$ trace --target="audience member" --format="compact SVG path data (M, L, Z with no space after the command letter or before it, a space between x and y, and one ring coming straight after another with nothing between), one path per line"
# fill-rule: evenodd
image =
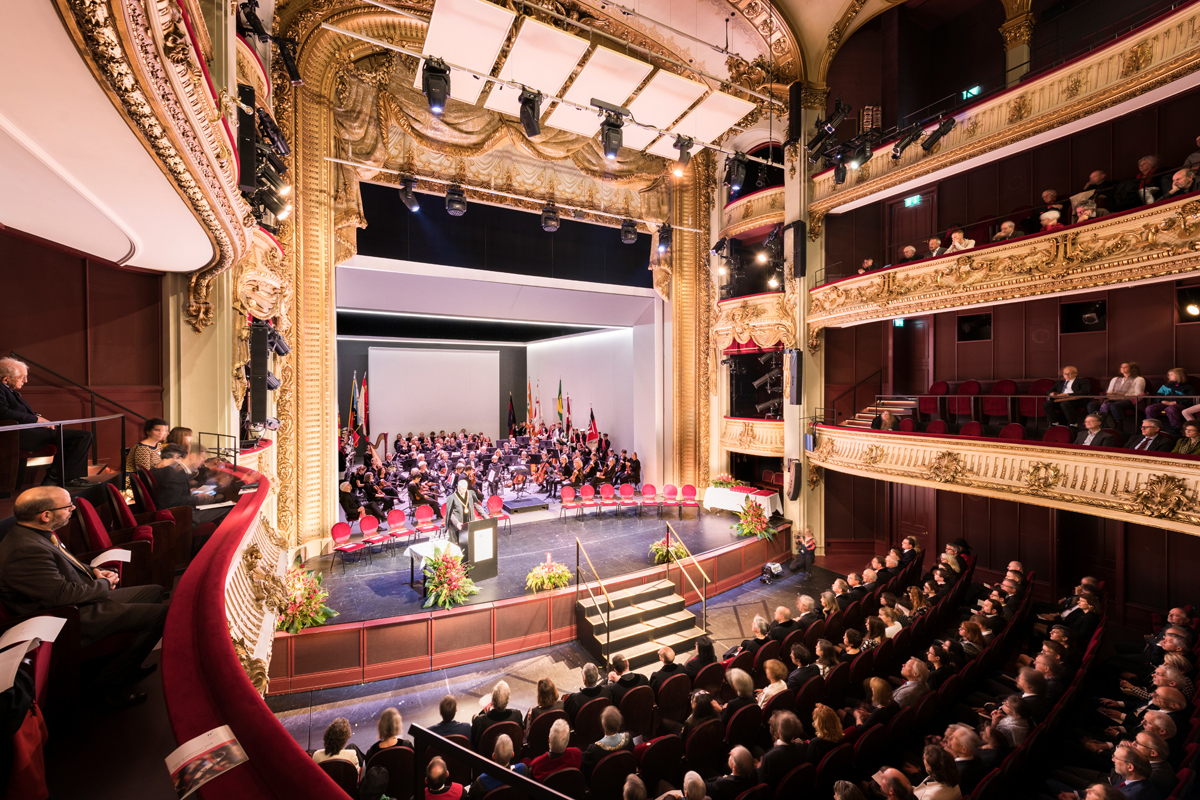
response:
M1200 454L1200 422L1192 420L1184 423L1181 438L1176 442L1172 452L1180 454L1193 455Z
M510 770L523 776L526 772L526 765L519 762L510 766L514 756L514 746L510 736L501 733L496 739L491 759L496 765L498 769L483 773L474 781L469 790L467 795L470 800L481 800L491 791L505 785L503 782L489 773L500 770Z
M1175 367L1167 371L1167 380L1159 388L1155 394L1169 399L1164 399L1150 405L1146 409L1146 418L1162 421L1165 417L1167 426L1174 430L1179 430L1184 422L1179 398L1189 398L1193 391L1185 371L1180 367Z
M897 263L905 263L920 260L915 246L907 245L902 250L902 256Z
M1112 418L1114 427L1120 429L1126 412L1133 411L1138 396L1145 394L1146 383L1140 372L1138 363L1130 361L1121 363L1119 376L1112 378L1105 393L1106 397L1103 401L1097 400L1090 401L1087 407L1089 413L1109 414Z
M860 789L852 782L845 780L839 780L834 783L833 792L834 800L866 800Z
M839 660L843 662L852 662L862 651L863 636L860 632L854 629L847 629L843 634L843 643L840 649L841 651Z
M1084 429L1077 434L1074 444L1103 447L1119 447L1118 442L1112 434L1104 431L1102 427L1103 423L1099 414L1091 413L1084 418Z
M875 776L875 782L871 787L878 795L886 800L913 800L915 796L912 790L911 782L901 771L890 767L884 767Z
M619 708L621 700L630 689L640 686L650 686L649 678L630 669L626 657L622 654L615 654L611 660L612 668L607 677L607 686L613 705Z
M1039 218L1040 224L1040 233L1050 232L1065 227L1060 221L1061 215L1059 211L1051 210L1042 213Z
M1047 418L1052 425L1064 424L1075 427L1082 416L1086 400L1074 399L1078 396L1090 394L1090 382L1085 378L1079 378L1077 368L1073 366L1065 366L1062 371L1062 380L1055 382L1044 405Z
M743 670L736 668L727 670L726 679L735 692L735 697L724 706L721 713L722 726L726 728L734 713L744 707L755 704L754 683L750 675Z
M900 675L906 681L894 691L893 698L900 707L909 707L914 705L931 690L928 684L929 672L928 665L916 658L910 658L901 668Z
M1190 171L1194 174L1200 169L1200 149L1186 157L1181 169L1186 169ZM1196 142L1197 147L1200 148L1200 137L1197 137Z
M891 685L884 678L872 677L869 681L869 699L856 708L847 710L843 717L843 721L847 729L856 723L863 732L877 724L886 724L900 711L900 706L895 702Z
M1012 221L1004 221L1001 225L999 231L993 236L991 241L996 242L1005 241L1016 237L1016 223Z
M634 774L631 774L627 776L622 793L622 800L647 800L647 790L641 778Z
M993 765L984 761L979 754L982 744L981 738L978 733L967 725L955 724L948 727L942 739L942 746L954 759L959 776L959 785L962 792L966 794L973 792L979 783L992 769Z
M968 659L972 659L982 651L985 645L982 629L979 624L970 620L961 623L959 630L960 642L963 648L964 654Z
M769 682L767 686L759 692L758 702L760 707L765 707L770 698L788 689L787 679L788 671L783 662L777 659L768 659L763 666L763 670Z
M756 786L757 776L753 757L748 749L740 745L733 748L728 759L729 774L705 782L707 794L710 800L735 800L742 793Z
M742 653L748 653L753 657L761 646L767 642L771 624L763 617L756 614L752 622L753 637L742 641L739 645L732 648L723 655L727 664ZM811 610L812 599L807 597ZM803 628L803 611L802 609L801 626Z
M470 742L472 733L470 724L456 721L455 717L457 712L457 702L453 695L444 695L439 704L439 713L442 721L430 726L429 730L438 735L445 737L453 735L464 735Z
M379 738L368 750L365 756L364 763L369 762L371 757L382 750L398 746L403 746L412 749L413 745L411 741L400 736L403 724L400 712L394 708L388 708L382 712L377 723L377 729Z
M43 485L65 485L71 489L93 485L86 479L88 457L92 444L92 434L86 431L65 428L61 430L63 452L57 452L47 472ZM28 381L28 366L15 358L0 358L0 419L9 419L19 424L52 423L47 419L32 410L19 391ZM17 440L20 450L39 451L49 446L60 447L60 431L56 428L33 428L19 431Z
M787 677L787 688L798 694L805 683L809 680L820 675L820 669L815 663L815 657L812 651L802 643L798 642L792 645L790 655L792 662L797 666Z
M448 768L442 757L436 755L430 761L426 769L425 794L426 800L461 800L464 793L464 788L462 784L452 781Z
M837 648L829 640L823 639L819 639L816 645L817 655L816 665L822 678L828 678L829 674L841 663L838 654Z
M707 636L702 636L696 642L696 653L684 665L684 671L692 681L694 686L696 678L704 667L717 662L713 640Z
M768 637L782 643L789 633L797 629L797 622L793 619L789 610L786 606L779 606L775 609L774 616L774 620L771 625Z
M568 695L562 707L573 723L579 711L586 703L601 697L612 700L612 693L608 686L602 685L599 670L595 664L587 663L581 670L583 685L581 689Z
M928 246L928 250L924 257L926 259L939 257L947 253L946 248L942 247L940 239L936 237L929 239Z
M758 765L757 778L758 783L768 784L774 791L786 775L794 768L805 762L807 747L802 738L803 729L799 719L790 711L775 711L768 720L769 734L773 744L762 756Z
M215 498L213 488L206 486L193 488L190 480L204 460L204 451L187 452L179 445L169 444L162 447L160 466L151 471L154 482L154 501L158 508L170 508L182 506L191 506L193 510L192 518L193 526L211 522L219 524L232 509L230 505L202 508L198 506L214 503Z
M473 717L471 725L471 741L473 745L478 745L487 729L494 725L502 722L511 721L520 725L523 721L522 716L519 711L507 708L512 693L506 681L502 680L496 683L491 695L491 700L487 707ZM511 752L511 740L509 746Z
M958 228L953 228L949 231L951 238L951 243L946 250L947 253L951 253L966 250L975 247L975 240L966 239L962 230Z
M799 595L795 604L800 615L796 620L796 625L795 629L805 631L813 624L823 617L816 608L816 602L810 595Z
M963 796L960 786L961 779L955 758L943 748L936 745L927 745L923 752L924 769L928 777L913 789L913 795L919 800L957 800Z
M1076 205L1074 223L1083 223L1109 214L1109 210L1097 206L1093 203L1088 201Z
M542 714L551 711L564 710L564 702L559 696L557 689L553 681L548 678L542 678L538 680L536 692L536 705L531 707L526 715L525 724L526 731L530 728L535 720ZM614 668L618 657L624 660L622 656L614 656Z
M343 717L338 717L333 720L326 729L323 735L323 748L314 752L312 758L317 764L332 759L338 759L349 762L357 769L361 769L364 760L361 751L349 742L351 735L351 729L349 721Z
M570 726L566 720L558 719L550 727L548 752L534 758L530 765L530 774L536 780L543 783L549 775L563 769L577 769L581 766L582 754L579 748L569 746Z
M1164 177L1164 182L1162 200L1175 199L1183 195L1189 194L1195 190L1193 174L1190 170L1180 170L1168 179Z
M138 469L151 470L159 466L161 458L161 449L169 433L169 426L166 420L158 418L148 418L143 424L143 437L128 453L126 464L126 472L136 473ZM184 445L184 451L188 452L191 448Z
M1156 184L1159 160L1157 156L1149 155L1138 160L1138 173L1134 178L1122 182L1116 187L1115 200L1118 210L1125 210L1155 202L1161 192L1161 187Z
M872 420L871 428L875 430L898 430L899 421L893 412L885 409Z
M650 675L650 684L656 695L664 682L676 674L682 674L682 667L674 662L675 653L670 647L664 646L657 652L661 667Z
M873 258L867 258L863 260L861 267L857 271L858 274L863 274L872 271L876 269Z
M721 708L714 696L707 691L699 690L691 693L691 712L685 721L680 732L681 738L686 742L691 733L703 723L714 719L719 720L721 716Z
M1173 447L1172 439L1161 431L1161 424L1157 419L1147 418L1141 422L1141 433L1130 437L1125 444L1126 449L1160 452L1170 452Z
M812 728L815 734L813 738L807 742L805 760L817 766L825 756L843 742L845 737L845 730L836 710L822 703L817 703L814 708L812 715Z
M601 739L593 743L583 752L580 767L586 778L590 778L595 767L606 755L623 750L633 752L634 746L630 734L620 731L622 720L621 713L615 708L610 706L601 713L601 723L603 734Z
M944 646L934 643L928 649L926 659L929 674L926 682L931 691L937 691L942 685L955 671L950 655Z
M1072 198L1076 203L1089 202L1098 207L1111 207L1115 188L1115 183L1109 179L1105 171L1097 170L1090 173L1088 181L1080 192Z

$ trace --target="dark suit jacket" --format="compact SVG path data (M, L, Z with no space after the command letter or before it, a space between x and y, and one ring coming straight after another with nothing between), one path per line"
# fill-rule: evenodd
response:
M454 720L449 721L443 721L431 726L429 730L434 733L441 736L446 737L453 735L461 735L466 736L470 741L472 729L470 724Z
M1094 611L1083 612L1078 611L1071 614L1064 619L1065 624L1072 632L1074 639L1078 644L1080 648L1086 648L1087 644L1098 626L1099 614Z
M11 615L20 616L59 606L79 605L82 645L86 646L101 638L104 629L126 610L127 605L109 599L111 588L107 580L94 578L81 572L62 552L51 543L49 537L38 530L18 524L11 528L0 543L0 601Z
M1130 783L1126 783L1118 789L1125 797L1131 800L1161 800L1161 795L1150 779L1144 779Z
M1100 430L1093 439L1090 446L1111 447L1118 447L1119 443L1113 435L1102 430ZM1088 430L1084 429L1079 432L1074 443L1078 445L1084 445L1089 434Z
M835 601L841 611L845 611L856 599L850 590L841 594L835 595Z
M182 506L198 506L200 501L191 493L190 484L190 477L186 470L170 465L155 468L151 473L155 481L154 501L158 508L172 508Z
M927 259L939 257L947 252L945 247L940 247L935 250L927 251L923 258Z
M1173 448L1174 444L1170 437L1164 434L1159 433L1150 444L1148 449L1152 452L1170 452ZM1125 444L1125 449L1134 449L1143 441L1145 437L1139 433L1129 438ZM1142 449L1147 450L1144 446Z
M639 673L628 671L620 676L619 680L607 685L610 696L614 705L619 707L621 700L626 692L638 686L649 686L649 679L645 676Z
M796 740L790 743L776 745L762 755L757 774L759 783L765 783L774 789L791 770L804 762L807 747L802 740Z
M523 726L523 718L521 713L515 709L498 710L493 708L485 714L478 714L472 719L471 728L471 741L473 745L477 745L488 728L495 724L511 721Z
M740 794L756 786L757 776L749 777L741 777L732 774L705 781L707 797L711 800L735 800Z
M684 665L684 672L692 679L693 685L701 670L709 664L716 663L716 658L708 662L702 662L698 656L692 656Z
M583 688L569 695L564 702L564 709L572 723L582 706L592 700L602 697L612 700L612 693L609 686L598 685L590 688Z
M811 679L820 675L820 669L815 663L807 666L798 667L789 674L786 681L788 689L798 694L806 682Z
M632 739L627 733L622 733L622 744L615 747L606 747L597 742L592 743L583 753L580 768L586 778L590 778L592 773L599 762L606 756L616 752L625 751L634 752L634 745Z
M730 720L737 711L745 707L756 704L755 698L744 698L740 696L735 696L726 706L721 712L721 720L723 728L727 728Z
M915 557L917 550L907 550L901 549L901 554L900 559L902 564L907 564Z
M876 585L885 585L896 575L890 568L884 567L876 571Z
M38 416L21 396L19 392L0 382L0 419L11 419L22 424L34 423L38 421Z
M807 744L805 760L815 766L819 766L822 759L840 744L829 740L818 737L814 737Z
M959 785L963 794L968 794L974 790L980 782L990 771L978 758L967 760L956 760L956 764L960 777Z
M1085 378L1076 377L1072 382L1070 396L1091 394L1090 382ZM1059 380L1054 383L1050 393L1062 393L1064 390L1065 381Z
M768 635L768 638L778 641L782 644L787 635L798 629L797 621L794 619L789 619L785 622L775 622L772 626Z
M660 669L651 674L650 679L650 684L654 690L656 695L664 682L669 678L677 674L684 674L682 665L672 661L670 664L661 665Z
M817 621L823 619L822 615L815 611L811 611L804 614L796 620L796 629L808 631L806 630Z

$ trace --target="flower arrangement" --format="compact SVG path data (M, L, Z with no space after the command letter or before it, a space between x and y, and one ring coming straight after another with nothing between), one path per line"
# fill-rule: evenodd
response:
M721 473L714 478L709 484L714 488L730 488L745 485L745 482L733 479L728 473Z
M755 536L760 539L773 540L773 535L778 531L770 525L765 512L762 506L748 498L739 514L739 522L732 527L738 536L746 537Z
M463 565L461 557L435 547L433 556L427 557L424 566L425 586L428 597L422 607L427 608L435 604L447 610L458 604L465 603L468 597L479 593L479 590L467 574L469 567Z
M527 575L526 586L535 592L562 588L569 584L571 576L570 572L565 565L551 560L551 554L547 553L545 562L532 569Z
M664 537L664 539L652 543L648 552L654 557L654 564L660 564L669 563L672 559L672 555L676 559L681 560L687 555L687 551L683 544L676 539L668 545L668 538Z
M337 612L325 605L329 593L321 588L322 580L320 574L297 567L290 570L284 577L284 585L287 597L287 604L278 611L277 629L294 634L305 628L322 625L329 617L338 616Z

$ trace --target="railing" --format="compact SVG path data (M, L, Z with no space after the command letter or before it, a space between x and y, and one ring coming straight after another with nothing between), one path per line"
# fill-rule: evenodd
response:
M707 632L707 614L706 605L708 585L711 581L681 537L676 533L668 521L667 524L668 532L666 536L667 553L670 557L679 567L680 571L692 587L701 597L703 620L702 628ZM688 557L696 567L702 576L703 590L698 587L686 570L683 564L674 554L671 547L671 533L675 533L675 538L684 549ZM669 581L670 561L666 566L666 576Z
M579 557L581 553L595 578L607 603L607 609L602 612L605 618L606 638L604 651L605 663L607 663L610 655L611 639L611 615L613 608L613 603L603 583L580 540L576 537L577 550L576 563L576 602L578 603L579 586L582 572ZM584 581L583 586L588 592L597 611L601 611L599 604L588 583ZM631 600L631 606L637 606Z
M1200 395L1167 395L1154 393L1148 394L1110 396L1106 393L1092 394L1074 394L1062 397L1051 398L1048 393L1036 394L1029 393L1019 394L997 394L981 392L977 394L950 393L942 395L934 395L919 393L904 395L893 394L889 395L880 394L876 396L875 407L882 401L892 400L915 401L922 397L933 398L939 401L953 399L969 399L970 405L969 415L973 419L982 415L979 400L1004 400L1009 413L1012 414L1014 401L1034 401L1040 403L1053 399L1054 402L1097 401L1101 403L1123 401L1131 402L1135 409L1141 408L1143 403L1149 405L1165 401L1179 404L1181 411L1193 405L1200 404ZM1135 413L1132 410L1124 413Z
M58 444L54 460L60 460L62 468L59 470L60 484L65 489L66 478L65 459L65 446L63 431L65 426L74 424L91 423L93 439L93 462L95 462L96 444L95 423L115 419L123 420L120 426L121 478L119 486L124 487L126 478L125 469L125 426L123 413L104 416L30 423L7 426L0 426L0 434L24 430L58 428Z
M838 416L854 417L864 406L858 401L860 390L875 379L879 379L873 383L879 388L874 396L878 398L882 393L883 379L882 369L876 371L839 395L832 401L833 420L826 419L827 424L838 424ZM848 395L852 395L852 409L848 414L838 410L838 403Z
M537 800L571 800L571 798L522 774L500 767L488 757L476 753L470 749L434 733L418 724L411 724L408 732L413 737L414 749L419 763L423 763L422 756L430 746L441 754L469 768L475 773L484 773L517 792L519 796ZM426 797L425 771L418 768L413 770L412 798ZM463 776L451 775L451 780L461 780ZM343 796L340 790L329 796Z

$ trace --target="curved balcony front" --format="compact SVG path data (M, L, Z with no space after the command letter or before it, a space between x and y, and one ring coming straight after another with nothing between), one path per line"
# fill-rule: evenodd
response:
M731 202L722 210L720 237L744 237L766 232L772 227L784 222L784 187L781 185L757 191Z
M1200 458L1173 454L981 437L892 432L817 425L815 449L807 453L810 465L841 472L895 482L1009 500L1170 529L1200 536ZM810 486L819 485L819 480L810 478Z
M723 417L721 425L720 445L724 450L759 456L780 457L784 456L784 420L770 420L732 417Z

